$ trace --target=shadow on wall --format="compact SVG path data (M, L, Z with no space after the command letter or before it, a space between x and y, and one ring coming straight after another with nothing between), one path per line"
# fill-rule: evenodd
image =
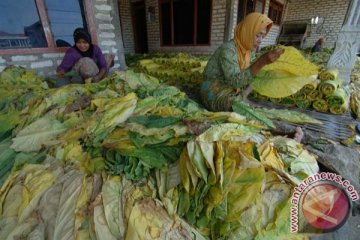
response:
M39 20L33 24L29 26L25 27L24 26L24 31L25 35L29 37L29 42L30 40L31 47L35 48L42 47L47 47L47 43L44 31L42 25Z
M59 47L71 47L71 44L66 41L61 39L57 39L56 42L56 46Z

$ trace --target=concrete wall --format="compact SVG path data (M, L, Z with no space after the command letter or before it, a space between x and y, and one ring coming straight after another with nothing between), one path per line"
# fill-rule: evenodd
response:
M30 69L35 70L38 74L42 75L49 74L54 74L56 67L60 62L64 54L62 53L46 53L42 54L12 55L0 55L0 72L7 66L12 65L21 66Z
M118 16L118 9L117 2L112 0L92 0L93 4L92 11L90 14L94 16L96 33L98 42L98 44L104 53L112 53L116 55L114 68L122 69L126 67L125 64L123 47L121 34L120 23ZM54 74L64 55L64 52L56 50L54 52L35 54L0 55L0 72L8 65L16 65L35 70L39 75L50 75Z
M291 21L302 20L310 22L311 18L317 16L322 17L324 21L323 25L320 24L316 27L312 28L311 34L306 40L303 47L312 47L319 37L325 37L326 41L325 43L325 47L334 47L337 37L344 22L349 4L351 0L296 0L289 3L284 21Z
M100 47L104 53L112 53L116 55L115 60L115 64L113 68L117 68L121 69L125 68L125 63L121 29L119 15L118 13L119 9L117 1L111 0L93 0L94 8L93 7L94 12L96 29L97 29L98 43Z

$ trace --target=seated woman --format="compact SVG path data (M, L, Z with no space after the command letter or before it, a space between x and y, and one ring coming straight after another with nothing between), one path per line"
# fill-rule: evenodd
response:
M313 47L312 46L311 52L319 52L323 50L324 42L324 38L319 38L318 40Z
M254 12L248 15L235 27L234 38L226 42L219 47L210 58L204 71L204 81L201 87L201 96L204 106L210 110L215 111L232 111L232 105L235 100L246 101L247 96L251 90L250 84L253 80L255 75L266 65L272 63L279 58L284 51L280 49L272 50L264 54L255 60L255 51L260 45L262 41L272 27L272 21L266 15ZM297 141L301 141L303 134L301 128L296 128L294 137Z
M245 89L248 88L254 77L260 70L264 66L273 62L284 52L280 49L276 49L266 53L253 62L255 55L255 51L260 45L263 39L267 34L272 26L272 21L265 15L255 12L246 16L237 26L234 34L234 38L226 42L219 47L210 58L204 71L204 81L201 87L201 95L204 106L213 111L230 111L234 100L237 99L243 99L246 95Z
M57 74L60 78L69 77L70 83L84 83L85 79L91 78L91 82L98 82L107 76L108 70L113 60L113 55L109 57L107 62L106 58L99 47L92 43L90 34L83 28L76 28L73 34L75 45L68 49L61 63L57 69Z

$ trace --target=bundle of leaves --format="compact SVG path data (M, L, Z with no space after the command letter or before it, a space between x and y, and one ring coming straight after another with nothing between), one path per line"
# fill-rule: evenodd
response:
M181 90L185 91L188 89L199 89L200 85L203 80L202 74L208 60L204 57L197 57L184 53L180 53L175 55L161 56L157 56L150 58L139 60L135 70L146 73L159 79L161 82L178 87Z

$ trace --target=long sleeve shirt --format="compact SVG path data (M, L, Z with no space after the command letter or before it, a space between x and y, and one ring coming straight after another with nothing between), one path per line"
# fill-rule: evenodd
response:
M82 56L74 47L70 47L67 51L61 63L58 68L58 69L62 70L66 72L70 71L77 61L82 58ZM92 58L100 70L103 69L107 70L108 69L106 61L103 54L101 50L97 45L93 45L93 54Z
M238 58L236 46L234 40L230 40L219 47L210 58L204 72L204 81L202 84L201 89L202 103L210 110L217 111L231 110L232 103L234 99L239 97L242 95L242 91L245 90L254 78L251 72L250 68L248 68L241 70L238 62ZM255 58L254 52L251 57L251 63Z
M245 69L241 70L239 66L236 46L234 40L230 40L221 45L210 58L204 72L205 81L210 81L214 80L219 81L223 84L230 85L231 87L238 88L242 89L248 86L254 78L250 71L250 68ZM252 60L256 57L252 54Z

